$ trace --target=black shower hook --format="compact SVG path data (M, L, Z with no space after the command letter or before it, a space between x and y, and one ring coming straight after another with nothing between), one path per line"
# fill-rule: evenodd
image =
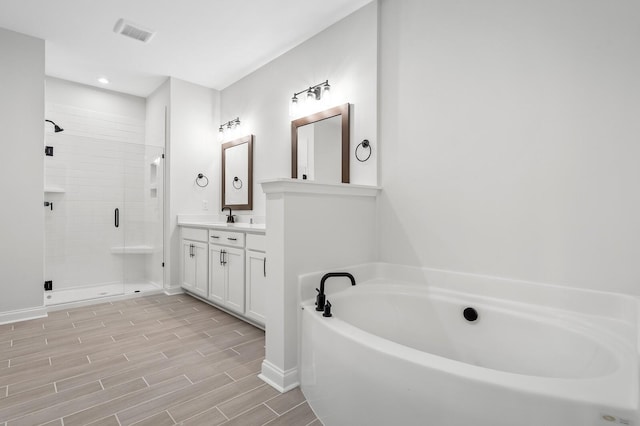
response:
M371 156L372 152L372 148L370 142L366 139L356 146L355 153L356 159L361 162L364 162L368 160ZM368 149L368 155L363 159L359 157L358 153L358 149L361 145L363 149Z
M232 183L233 187L238 190L242 188L243 184L241 179L236 176L235 176ZM235 185L237 185L236 182L239 182L238 186Z
M205 187L209 184L209 180L204 174L200 173L197 175L196 184L200 187ZM199 182L203 179L205 180L204 184L202 184Z

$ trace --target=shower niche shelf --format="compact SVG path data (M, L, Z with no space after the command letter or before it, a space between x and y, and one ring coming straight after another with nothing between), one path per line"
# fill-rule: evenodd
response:
M129 246L117 246L111 248L111 253L116 254L133 254L140 255L149 254L153 254L155 249L153 246L145 245L133 245Z
M65 189L60 187L45 187L44 190L45 193L64 193L65 191Z

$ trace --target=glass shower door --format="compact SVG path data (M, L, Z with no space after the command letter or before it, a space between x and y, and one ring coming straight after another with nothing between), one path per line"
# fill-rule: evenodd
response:
M53 156L45 156L45 202L49 204L45 208L45 281L49 281L53 291L45 291L45 304L50 305L123 294L124 259L121 253L125 239L125 229L122 225L124 198L126 144L89 137L62 133L46 133L45 144L53 147Z
M163 224L164 186L164 169L163 148L154 146L130 144L126 148L124 182L124 207L123 225L126 231L124 241L124 294L151 292L163 289L164 257L163 248L164 228Z

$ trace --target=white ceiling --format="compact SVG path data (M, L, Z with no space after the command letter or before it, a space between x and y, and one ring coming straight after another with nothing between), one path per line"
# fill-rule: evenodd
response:
M243 77L363 6L372 0L76 0L0 0L0 27L46 40L46 74L51 76L131 94L146 97L170 76L220 90ZM158 32L148 44L113 33L114 25L120 17ZM96 81L102 75L111 81L106 87Z

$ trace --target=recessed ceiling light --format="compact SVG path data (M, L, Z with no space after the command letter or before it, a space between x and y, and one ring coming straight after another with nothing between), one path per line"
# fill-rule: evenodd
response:
M109 80L108 79L104 77L100 77L99 79L98 77L98 82L102 84L106 84L105 85L109 83Z

